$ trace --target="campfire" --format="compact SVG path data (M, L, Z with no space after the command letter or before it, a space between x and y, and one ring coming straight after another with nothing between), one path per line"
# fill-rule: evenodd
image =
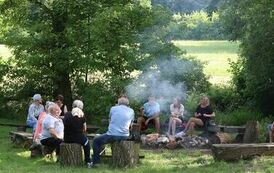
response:
M208 148L209 146L209 141L208 139L204 137L197 136L191 135L193 136L183 135L177 135L174 137L169 137L165 135L160 135L155 133L155 134L142 135L141 138L141 142L143 147L148 148L170 148L168 149L183 148L187 149L196 148Z

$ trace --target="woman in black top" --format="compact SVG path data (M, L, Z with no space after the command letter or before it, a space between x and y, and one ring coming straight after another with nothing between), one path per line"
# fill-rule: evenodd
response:
M86 119L82 110L83 108L83 102L79 100L75 100L72 106L73 108L71 112L67 112L64 117L63 121L64 125L64 142L69 143L77 143L82 145L84 149L85 161L88 166L91 164L90 153L90 146L89 141L85 134L87 128L86 123Z
M185 133L190 131L191 132L192 132L196 124L197 125L201 127L204 127L207 121L211 120L215 115L215 114L210 106L208 97L207 96L203 96L200 101L200 103L196 109L195 116L189 119L187 123L186 127L184 131Z
M64 118L64 114L68 112L67 107L64 103L64 99L63 95L61 95L59 94L55 99L55 103L59 106L62 112L61 111L60 117L63 118Z

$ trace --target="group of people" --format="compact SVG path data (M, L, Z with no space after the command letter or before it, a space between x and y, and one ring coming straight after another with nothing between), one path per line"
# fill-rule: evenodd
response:
M206 96L202 96L199 104L197 107L193 118L192 116L187 122L184 130L183 133L190 133L194 130L195 126L202 127L204 127L207 123L209 121L216 115L210 105L209 98ZM148 125L151 121L155 126L156 132L160 134L160 106L158 102L157 104L155 97L151 96L150 96L147 103L145 103L141 109L141 117L138 118L138 122L141 126L141 130L146 129ZM168 126L168 130L167 135L171 138L175 136L176 132L176 127L182 125L185 120L184 115L184 107L179 98L175 98L173 102L170 106L170 116Z
M88 139L85 134L87 129L86 121L83 110L83 102L80 100L75 100L72 105L72 110L68 112L66 107L63 103L63 98L60 94L54 102L47 101L45 107L42 104L42 99L40 94L35 94L33 97L33 103L30 105L27 120L27 125L33 127L34 135L34 142L37 143L54 148L58 157L60 150L60 145L62 142L71 143L78 143L82 145L84 149L85 161L89 168L100 163L100 155L103 144L111 143L115 141L125 140L129 138L131 125L134 120L134 113L133 109L129 107L129 101L127 97L123 96L118 99L118 103L110 109L108 131L104 134L98 136L94 138L92 148L93 146L93 159L90 158L90 144ZM136 122L141 124L141 129L146 128L151 121L155 126L156 132L160 134L160 105L153 96L149 96L148 101L143 106L141 110L141 115ZM195 113L195 117L190 118L187 122L184 133L193 130L195 126L204 126L208 120L215 116L215 115L209 104L209 99L206 97L202 97L200 103L197 108ZM176 126L182 124L184 115L184 107L179 98L175 98L173 102L170 106L170 114L168 131L168 135L174 136L176 132Z
M84 150L84 160L88 167L91 167L95 165L100 163L100 154L102 145L116 141L128 139L130 126L134 119L134 110L128 107L129 103L128 99L126 97L122 97L118 99L118 104L111 108L109 116L110 120L108 130L106 133L96 137L93 141L93 157L91 160L90 153L90 144L88 139L86 135L87 126L86 121L83 110L83 102L80 100L74 100L71 111L67 111L67 109L62 110L63 103L57 102L58 100L54 102L47 101L45 107L42 104L42 98L40 94L35 94L33 97L33 103L29 107L27 122L27 125L33 128L34 136L34 144L40 143L41 144L55 149L57 157L59 156L60 152L60 145L62 142L69 143L77 143L82 145ZM61 117L62 113L63 112L63 117ZM66 112L62 111L66 110Z

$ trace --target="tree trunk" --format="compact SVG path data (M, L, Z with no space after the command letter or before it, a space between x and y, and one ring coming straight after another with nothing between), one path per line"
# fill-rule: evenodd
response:
M210 140L211 144L223 144L232 143L233 141L233 139L231 135L227 133L217 133L209 137L209 142Z
M133 141L122 141L118 142L114 142L111 146L112 152L112 166L115 167L135 167L137 164L139 160L139 150L140 146L139 143L137 143Z
M267 155L268 156L274 156L274 144L262 143L260 144L213 144L212 149L213 156L215 160L221 160L230 161L242 159L250 159L254 157L255 156Z
M248 121L246 125L246 127L243 139L243 143L258 143L259 139L259 125L258 121Z
M82 148L80 144L70 143L62 143L60 146L60 154L59 159L61 166L81 166L83 165Z

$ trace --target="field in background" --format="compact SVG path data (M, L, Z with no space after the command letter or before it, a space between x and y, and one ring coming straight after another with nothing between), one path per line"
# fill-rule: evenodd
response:
M193 56L202 61L206 63L204 73L210 76L210 82L214 84L224 84L228 83L231 78L231 73L227 71L230 68L228 58L232 61L236 61L238 57L238 50L239 44L238 42L220 41L187 41L182 40L178 41L174 41L175 45L182 49L187 51L187 55ZM6 60L11 54L8 48L3 45L0 45L0 55Z
M231 73L227 71L230 69L229 63L229 59L232 61L236 61L238 57L237 52L238 54L239 42L219 41L185 41L181 40L179 41L174 41L175 45L183 50L186 50L188 55L195 57L203 62L206 62L205 68L204 70L205 74L210 76L210 82L214 84L227 84L231 78Z

